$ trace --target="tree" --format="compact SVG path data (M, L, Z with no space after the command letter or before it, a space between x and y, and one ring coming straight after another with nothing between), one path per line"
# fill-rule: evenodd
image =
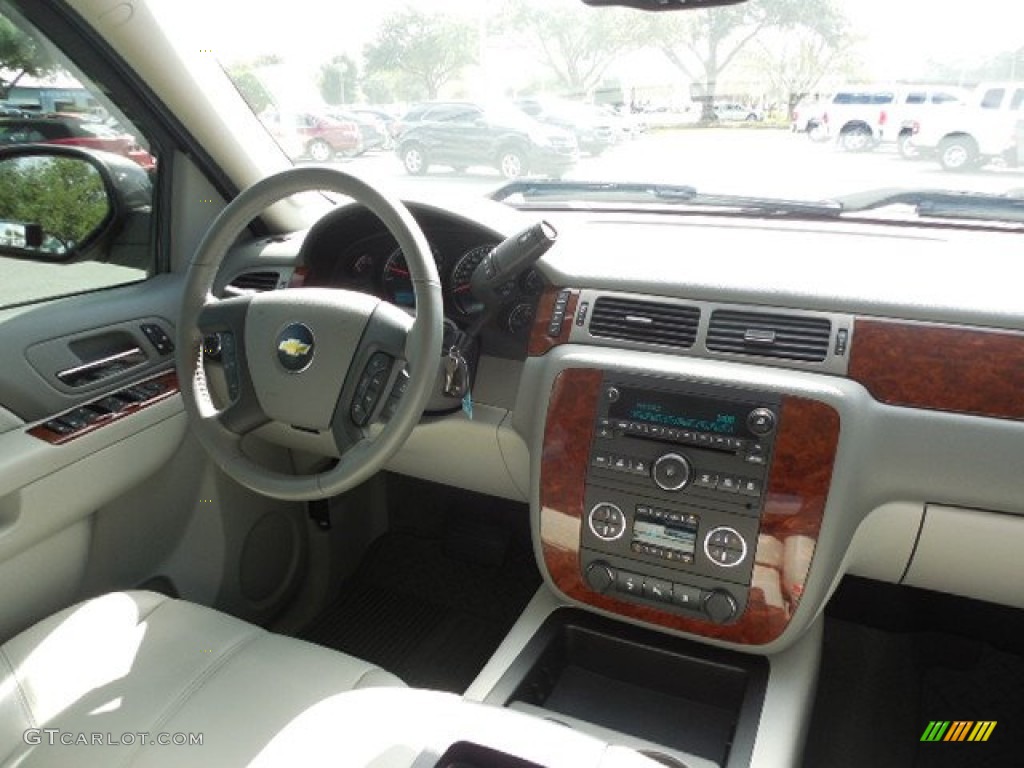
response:
M800 26L787 30L784 34L758 39L759 52L756 57L760 69L769 79L774 90L785 97L787 102L787 114L791 114L798 103L814 91L825 76L848 68L851 64L851 52L856 40L845 20L840 16L836 16L829 25L820 24L815 28Z
M326 104L339 105L355 101L359 76L357 64L348 56L343 54L335 57L321 67L318 83L321 95Z
M707 123L715 119L713 109L718 80L722 73L759 33L769 27L792 29L798 26L822 30L825 35L830 34L827 30L838 12L830 0L752 0L743 4L669 14L660 14L646 22L649 36L660 47L667 58L674 64L696 85L703 103L701 120Z
M523 43L534 50L538 58L555 77L568 95L579 97L589 93L601 80L609 65L623 53L646 45L641 26L636 25L637 14L619 9L588 9L576 0L564 0L560 4L535 0L513 0L505 13L503 25L509 31L518 30Z
M12 158L0 165L0 221L41 225L45 235L59 242L65 253L73 250L76 245L93 233L109 214L110 206L105 187L97 170L88 163L79 159L55 157L43 160Z
M26 34L7 18L0 14L0 69L13 74L7 78L0 76L0 98L7 98L11 88L15 86L24 75L38 77L53 73L58 67L48 51L33 37Z
M414 9L409 9L393 15L384 21L374 41L367 45L364 51L366 72L370 78L390 72L409 87L398 86L396 90L414 93L417 98L435 99L441 88L475 60L477 49L476 31L472 26L439 14L427 14Z
M255 72L246 67L232 67L228 73L236 88L254 114L260 114L274 103L272 97Z

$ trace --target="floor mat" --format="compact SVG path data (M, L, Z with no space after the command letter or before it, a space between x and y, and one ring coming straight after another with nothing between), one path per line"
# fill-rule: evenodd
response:
M1024 657L998 650L984 642L936 632L891 632L835 619L827 619L820 680L804 762L806 768L870 766L905 768L987 767L1020 766L1024 747ZM921 742L921 738L930 721L984 721L997 721L987 743Z
M475 559L452 535L426 535L421 532L396 531L378 538L334 604L299 635L303 638L362 658L394 673L412 686L463 693L501 642L541 582L527 541L513 537L499 557Z

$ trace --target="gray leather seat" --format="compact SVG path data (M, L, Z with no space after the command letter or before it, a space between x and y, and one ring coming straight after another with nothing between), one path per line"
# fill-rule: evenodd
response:
M276 635L217 611L150 592L111 593L59 612L12 639L0 648L0 766L83 766L246 765L289 723L324 699L358 688L404 685L398 678L364 661L292 638ZM203 745L157 744L161 733L178 742L192 734L202 734Z

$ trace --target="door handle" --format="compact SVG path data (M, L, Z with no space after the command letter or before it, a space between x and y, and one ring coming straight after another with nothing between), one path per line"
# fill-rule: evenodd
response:
M141 348L136 346L118 353L111 355L60 371L56 375L59 380L69 386L78 387L87 385L129 370L144 363L146 359L145 354Z

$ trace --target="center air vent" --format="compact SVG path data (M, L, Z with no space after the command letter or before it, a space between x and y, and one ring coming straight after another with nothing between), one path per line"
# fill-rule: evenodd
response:
M712 312L706 343L708 350L804 361L824 361L827 357L831 334L831 323L829 319L796 315L717 310Z
M282 276L276 271L257 271L244 273L236 277L228 286L228 292L238 294L242 293L263 292L277 289Z
M592 336L620 339L683 348L692 347L696 339L700 315L699 308L680 304L645 301L605 296L596 300L589 325L589 331Z

